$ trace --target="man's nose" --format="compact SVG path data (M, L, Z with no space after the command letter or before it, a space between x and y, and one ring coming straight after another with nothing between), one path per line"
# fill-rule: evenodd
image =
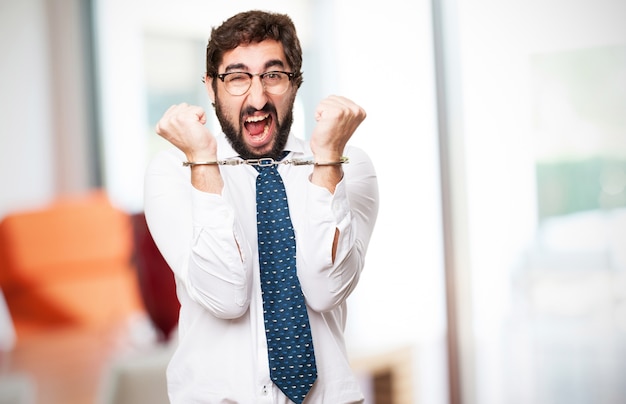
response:
M262 109L266 104L268 100L266 92L264 86L260 77L256 76L257 77L253 77L251 86L249 90L248 98L249 104L253 107L258 110Z

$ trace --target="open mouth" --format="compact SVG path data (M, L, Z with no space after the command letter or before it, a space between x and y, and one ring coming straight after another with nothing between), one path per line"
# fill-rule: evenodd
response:
M271 114L268 114L256 116L250 116L245 119L244 125L246 130L251 138L251 140L257 143L264 142L270 132L270 128L272 123L272 119Z

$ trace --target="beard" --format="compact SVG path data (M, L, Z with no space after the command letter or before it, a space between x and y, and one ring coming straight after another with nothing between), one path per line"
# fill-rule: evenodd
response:
M267 153L259 154L250 149L244 140L243 131L244 126L243 121L243 116L257 112L257 110L250 107L243 109L239 118L241 124L239 130L236 129L231 116L224 112L219 99L216 94L215 103L215 112L222 129L228 140L231 146L240 157L244 159L255 159L269 157L279 161L282 157L284 148L287 142L293 121L293 107L295 100L295 94L290 101L286 113L280 118L273 103L268 102L261 111L270 114L277 119L275 126L275 133L273 137L273 142L271 150Z

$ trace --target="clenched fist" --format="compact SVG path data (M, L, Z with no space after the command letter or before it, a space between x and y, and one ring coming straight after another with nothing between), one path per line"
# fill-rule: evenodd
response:
M202 107L181 103L183 104L173 105L167 110L159 121L156 126L156 133L174 145L184 153L189 161L198 161L215 160L217 149L217 143L215 138L210 132L206 126L206 114Z
M316 161L323 162L338 161L342 155L345 146L357 128L366 117L366 112L359 106L347 98L339 96L330 96L320 102L316 110L316 118L317 124L312 133L310 144Z

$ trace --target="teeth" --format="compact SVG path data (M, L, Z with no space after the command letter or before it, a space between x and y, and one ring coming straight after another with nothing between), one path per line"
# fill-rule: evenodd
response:
M260 116L250 117L246 119L246 122L256 122L261 121L268 118L269 116L269 114L262 116Z

